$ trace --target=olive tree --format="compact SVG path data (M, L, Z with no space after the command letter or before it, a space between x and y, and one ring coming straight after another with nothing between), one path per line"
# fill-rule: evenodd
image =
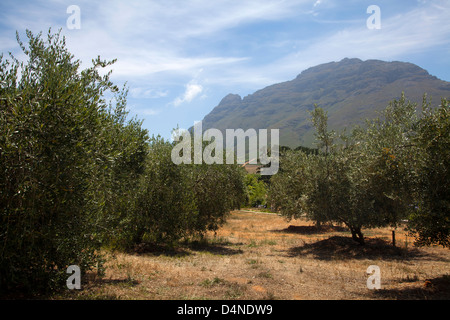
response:
M24 44L17 35L18 43L28 60L21 62L12 55L10 59L0 58L0 288L3 292L14 290L25 292L44 291L62 287L67 276L65 272L68 265L77 264L83 272L101 265L103 259L98 251L110 230L109 214L116 207L112 182L119 180L126 184L119 174L127 166L129 171L139 172L140 168L128 168L130 163L136 166L145 151L145 132L135 123L125 123L123 110L126 93L118 89L110 80L110 73L101 76L100 70L115 63L95 59L91 67L80 71L81 62L70 53L60 32L54 34L49 30L47 37L27 31L28 45ZM104 97L108 91L115 97L115 102Z
M414 126L417 121L415 113L416 105L406 101L404 94L400 99L392 101L384 111L381 118L367 121L365 128L356 128L348 135L338 135L328 129L326 112L317 105L311 113L313 123L316 128L319 152L315 154L310 154L295 152L288 153L281 161L282 172L272 178L270 196L272 204L283 214L289 218L303 215L318 223L328 222L343 224L349 228L355 241L364 245L363 228L390 226L396 227L400 220L408 216L412 202L411 193L411 174L410 165L412 158L411 140L414 134Z
M450 169L450 114L449 101L443 98L440 105L436 108L432 108L430 104L426 104L422 112L422 116L419 121L417 127L417 133L413 140L414 147L415 187L415 195L414 210L410 217L409 225L409 229L416 238L416 245L425 245L438 244L446 247L450 246Z

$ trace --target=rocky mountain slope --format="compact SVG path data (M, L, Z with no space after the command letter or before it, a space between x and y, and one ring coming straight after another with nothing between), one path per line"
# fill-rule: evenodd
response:
M376 117L377 113L385 108L389 101L400 97L401 93L405 92L406 98L421 105L423 94L426 93L437 105L442 97L450 98L450 82L441 80L431 75L425 70L413 64L404 62L388 62L377 60L370 60L350 59L346 58L338 62L332 62L312 67L302 72L293 80L269 86L243 98L238 95L232 94L225 96L222 100L203 120L203 130L210 128L216 128L221 130L241 128L245 130L249 128L260 129L280 129L280 144L294 148L300 145L307 146L312 146L314 141L314 129L311 124L309 112L316 103L321 107L328 111L330 129L338 130L359 123L363 123L364 119Z

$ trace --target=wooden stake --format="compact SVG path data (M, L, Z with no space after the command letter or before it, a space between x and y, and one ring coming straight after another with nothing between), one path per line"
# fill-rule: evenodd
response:
M396 246L395 237L395 230L392 230L392 243L394 247Z

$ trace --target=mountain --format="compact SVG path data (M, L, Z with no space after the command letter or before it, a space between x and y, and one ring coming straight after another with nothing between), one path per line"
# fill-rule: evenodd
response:
M314 140L314 131L309 114L315 103L328 112L329 124L330 129L339 130L351 125L364 123L364 119L377 117L379 111L383 110L391 100L398 99L404 91L406 98L417 103L420 108L424 92L435 103L440 102L441 97L450 98L450 82L441 80L431 75L425 70L411 63L394 61L388 62L377 60L370 60L350 59L346 58L338 62L331 62L312 67L302 72L293 80L269 86L243 98L235 94L230 94L224 97L221 101L202 121L203 129L216 128L220 130L231 129L280 129L280 144L294 148L300 145L312 147Z

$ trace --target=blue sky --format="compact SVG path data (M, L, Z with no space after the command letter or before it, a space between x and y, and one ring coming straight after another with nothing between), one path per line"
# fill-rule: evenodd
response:
M34 32L62 29L70 51L87 66L99 55L104 59L119 59L113 67L112 81L121 86L126 81L129 88L128 107L132 114L144 120L144 126L150 133L168 138L174 127L187 128L206 115L229 93L239 94L243 97L269 85L293 79L305 69L320 64L345 58L376 59L391 61L403 61L415 63L440 79L450 81L450 0L351 0L347 1L331 0L162 0L143 1L127 0L94 1L58 0L42 1L2 0L0 4L0 53L12 52L21 58L20 50L15 39L16 29L24 41L26 28ZM366 11L371 4L380 7L381 29L368 29L366 21L372 15ZM77 5L80 10L80 29L69 29L66 22L71 15L66 9L71 5Z

